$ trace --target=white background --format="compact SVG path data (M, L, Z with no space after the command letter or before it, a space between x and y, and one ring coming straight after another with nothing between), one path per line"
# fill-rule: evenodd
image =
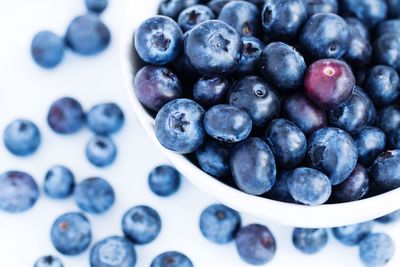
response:
M17 158L7 153L1 141L0 148L0 172L12 169L22 170L32 174L40 185L48 168L55 164L63 164L71 168L79 181L90 176L100 176L106 178L113 185L117 195L116 205L103 216L88 215L92 223L94 242L110 235L121 235L120 220L123 213L130 207L140 204L147 204L158 210L163 220L163 229L156 241L148 245L137 247L138 260L137 267L147 267L156 255L167 250L178 250L188 255L197 267L234 267L248 266L240 260L233 244L221 246L212 244L203 238L198 229L198 218L201 210L214 200L184 181L180 191L172 198L162 199L152 194L148 188L146 177L151 168L166 161L146 136L140 127L131 109L124 89L118 61L118 31L120 19L124 9L124 0L110 0L111 4L102 17L111 29L113 36L111 47L104 53L96 57L85 58L67 52L64 61L57 69L50 71L43 70L35 65L31 59L29 49L31 39L35 32L48 28L62 35L71 18L85 12L83 0L1 0L0 17L0 127L1 131L7 123L16 118L25 118L33 120L41 129L43 140L42 146L34 156L27 158ZM94 104L104 101L114 101L121 105L126 115L126 124L122 131L113 137L119 148L119 154L116 162L112 167L105 169L97 169L89 164L84 155L85 144L92 134L86 129L75 135L67 137L56 135L48 127L45 120L48 108L52 101L61 96L72 96L78 98L87 110ZM18 215L0 214L0 267L32 267L34 262L41 255L52 254L60 255L66 267L88 267L88 252L76 257L65 257L58 254L52 246L49 237L49 229L54 219L63 213L77 210L73 200L57 201L48 199L43 194L33 209L28 212ZM355 267L362 266L359 261L357 249L342 246L330 236L329 245L316 256L306 256L295 250L291 243L291 228L281 226L266 222L260 222L268 225L276 237L278 247L276 256L268 266L275 267ZM387 231L396 241L399 252L389 266L400 266L400 236L397 224L386 227L375 226L377 231ZM244 216L244 223L259 222L255 219ZM131 0L137 2L137 9L147 1Z

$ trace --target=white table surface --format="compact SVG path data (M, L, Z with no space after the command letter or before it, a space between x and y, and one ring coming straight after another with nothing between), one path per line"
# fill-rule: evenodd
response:
M147 204L157 209L161 216L163 224L162 232L155 242L148 245L136 247L138 256L137 267L147 267L156 255L167 250L178 250L188 255L197 267L240 267L249 266L241 261L233 244L220 246L210 243L201 236L198 227L198 217L203 208L216 201L184 180L180 191L173 197L162 199L152 194L147 186L147 175L150 169L159 163L166 163L165 159L145 135L131 110L123 84L118 61L118 31L120 18L124 8L124 0L111 0L110 6L102 16L111 29L113 37L112 43L105 53L95 57L86 58L67 52L63 63L54 71L46 71L36 66L31 59L29 49L32 35L40 30L49 29L62 35L71 18L85 12L83 0L2 0L0 11L0 125L1 132L7 123L16 118L28 118L36 122L41 129L43 142L39 150L34 156L26 158L18 158L8 154L1 141L0 148L0 172L12 169L22 170L32 174L41 186L46 169L55 164L63 164L71 168L79 181L90 176L100 176L108 179L116 191L117 199L114 207L103 216L88 215L92 224L94 242L110 235L121 235L120 220L123 213L130 207L140 204ZM104 101L115 101L121 105L126 115L126 124L122 131L113 137L120 151L116 162L111 168L97 169L88 163L84 154L84 147L91 134L87 129L73 136L65 137L54 134L47 125L45 120L48 108L52 101L61 96L72 96L80 100L86 109L97 103ZM60 256L67 267L88 267L88 251L77 257L67 257L59 255L52 246L49 236L49 229L55 218L63 213L77 210L73 200L57 201L47 199L42 192L39 202L28 212L18 215L0 214L0 267L31 267L35 260L42 255L53 254ZM286 227L244 216L244 223L260 222L269 226L277 240L277 254L268 266L275 267L361 267L357 248L342 247L330 234L330 244L315 256L304 255L294 249L291 243L291 228ZM388 266L400 266L400 236L397 225L383 227L376 225L375 230L390 233L397 244L399 252ZM138 8L146 2L141 0L129 0L138 2Z

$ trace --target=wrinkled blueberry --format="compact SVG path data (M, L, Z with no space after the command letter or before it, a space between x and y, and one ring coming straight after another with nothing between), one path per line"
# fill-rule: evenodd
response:
M220 11L218 19L223 21L234 28L237 32L243 36L254 36L258 35L260 29L260 25L259 16L260 12L258 8L255 4L249 2L243 1L231 1L223 6L222 10Z
M32 41L31 48L31 53L34 60L38 65L44 68L53 68L57 66L62 60L64 56L64 52L65 46L63 38L60 37L54 33L49 31L41 31L35 35Z
M328 237L327 230L322 228L319 229L315 228L295 228L292 234L292 240L293 244L297 249L303 253L308 254L316 254L325 247L328 241Z
M46 194L48 196L55 199L63 199L69 197L73 193L75 186L75 178L71 170L63 166L58 165L54 166L47 171L44 182L44 191Z
M52 104L48 113L47 120L49 125L56 133L63 134L71 134L76 132L81 129L85 122L85 115L81 105L78 101L72 98L68 97L64 97L57 100Z
M178 19L178 23L184 32L191 30L191 29L202 22L213 19L215 17L212 11L209 7L202 5L195 5L186 9L181 12Z
M150 266L151 267L194 267L194 266L190 259L185 255L179 252L173 251L169 251L161 254L156 257L152 262Z
M32 122L28 120L18 119L8 124L4 131L3 136L3 140L4 144L8 151L17 156L28 156L32 154L39 148L41 141L41 134L37 126Z
M359 255L361 260L365 266L383 266L387 264L392 258L395 252L395 245L391 237L386 234L382 233L371 233L359 243Z
M355 246L359 244L363 239L371 233L372 229L372 223L370 222L363 222L365 223L356 224L345 226L337 227L332 229L332 232L335 238L340 242L345 245L350 246Z
M380 154L370 168L370 174L372 179L383 189L387 191L400 187L400 150L389 150Z
M149 173L148 180L148 185L152 192L159 196L166 197L176 193L180 186L181 176L179 172L173 167L168 165L160 165L155 168Z
M104 103L95 105L91 108L87 115L87 122L88 126L94 133L106 135L115 133L119 131L122 127L124 122L124 113L118 105L114 103Z
M215 140L209 140L204 143L196 152L196 156L199 164L202 169L206 172L216 177L223 177L229 176L230 172L229 164L230 158L231 147L228 145Z
M366 91L371 98L374 103L378 106L386 106L392 104L394 104L400 95L400 81L399 76L396 71L392 68L387 66L379 65L370 69L365 85Z
M90 267L108 267L115 266L128 267L135 266L136 262L136 253L133 245L130 241L123 237L116 236L112 236L104 239L96 243L92 248L90 254Z
M60 259L54 256L50 255L46 256L44 256L38 259L35 263L33 267L64 267L64 266Z
M85 152L86 156L90 163L91 163L97 167L105 167L111 165L114 161L117 155L117 149L114 143L111 138L104 136L94 136L87 144Z
M333 188L332 194L335 199L340 202L347 202L354 201L358 200L362 198L368 193L369 187L369 179L367 170L361 165L357 164L353 171L347 179Z
M231 82L227 79L223 77L217 76L218 77L206 78L202 78L198 80L194 86L193 91L193 96L194 100L204 107L208 108L214 105L219 104L225 101L227 92L231 85Z

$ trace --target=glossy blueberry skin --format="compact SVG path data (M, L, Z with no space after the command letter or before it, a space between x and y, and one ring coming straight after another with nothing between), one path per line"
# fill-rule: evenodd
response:
M328 241L328 235L327 230L322 228L318 229L314 228L295 228L292 234L292 240L293 244L297 249L303 253L312 255L317 253L325 247Z
M294 169L289 175L287 182L289 192L293 199L300 203L311 206L315 206L320 205L326 202L329 198L331 194L331 185L329 179L326 175L319 171L310 168L300 167L301 168Z
M369 179L367 170L361 165L357 164L353 171L347 179L338 185L333 188L332 196L339 202L347 202L354 201L358 200L362 198L368 193L369 187Z
M352 95L355 84L355 78L349 66L343 61L332 59L322 59L315 62L308 68L305 79L305 91L307 96L315 103L322 108L327 109L332 109L347 101Z
M332 232L335 238L341 243L347 246L355 246L359 244L363 239L371 233L373 225L371 221L362 223L358 224L355 224L351 225L332 228Z
M220 141L228 143L233 143L241 141L247 138L251 132L252 126L252 121L249 115L243 110L232 105L220 104L213 107L207 111L204 120L204 127L207 133L212 137Z
M94 136L87 144L85 151L86 156L90 163L91 163L97 167L106 167L112 164L115 160L117 156L117 148L111 138L104 136Z
M201 1L197 0L162 0L159 6L158 13L158 14L170 17L176 19L183 10L199 3Z
M92 248L90 254L90 266L93 267L113 267L111 266L128 267L135 266L136 262L136 254L135 249L133 245L130 241L123 237L116 236L112 236L104 239L96 243Z
M274 155L276 162L280 167L285 168L292 168L298 165L303 159L307 151L307 140L305 136L301 130L293 123L287 120L283 119L277 119L272 121L268 128L266 132L265 138L267 143L271 149Z
M317 106L303 94L299 93L288 97L285 100L282 107L284 116L289 120L296 124L304 133L304 134L308 136L318 129L323 128L327 126L327 119L325 111L321 109Z
M234 180L239 188L244 192L254 195L260 195L269 191L274 185L276 178L276 163L272 151L264 141L256 137L250 137L236 145L231 153L230 162L230 167Z
M387 14L388 10L387 4L386 4L385 0L342 0L341 3L341 7L345 14L357 17L360 20L368 27L371 28L378 24L380 22L384 20Z
M394 129L389 135L389 141L391 148L396 149L400 149L400 129Z
M44 256L38 259L35 263L33 267L64 267L64 266L60 259L54 256L48 255L49 256Z
M346 131L351 134L357 133L363 129L367 125L369 117L369 112L370 104L359 91L354 90L352 95L349 100L328 112L330 125L336 127L340 128Z
M0 210L10 213L18 213L26 211L30 209L34 206L37 201L39 197L39 189L37 184L33 178L28 174L23 172L15 171L8 171L0 175Z
M376 122L377 113L376 108L374 104L370 98L367 94L361 87L357 86L355 86L353 92L353 94L357 94L359 96L364 98L364 102L365 100L368 104L368 114L367 125L372 126L374 126Z
M369 170L371 178L375 181L380 188L387 191L400 187L400 150L387 150L379 155L378 157L372 165Z
M304 59L301 54L292 47L282 42L272 42L262 52L259 61L262 75L266 79L276 88L281 92L288 93L296 91L303 86L304 78L307 68Z
M227 207L221 204L216 204L209 206L203 210L200 216L200 220L199 225L201 232L206 239L212 242L219 244L225 244L231 242L236 236L240 228L241 224L241 218L238 212Z
M292 170L287 170L281 169L277 175L277 178L275 183L271 190L267 192L267 198L279 201L290 203L295 203L294 199L292 197L289 192L287 181L290 175L291 171Z
M367 167L371 165L381 152L383 152L386 146L386 136L384 132L380 129L375 127L368 127L363 128L361 132L354 136L354 140L356 144L358 151L359 156L358 161Z
M242 1L231 1L223 6L223 7L219 14L218 19L223 21L234 28L240 35L245 36L255 36L259 34L260 28L260 20L259 22L260 11L256 5L250 2Z
M397 210L389 214L383 216L376 219L374 220L376 221L383 224L387 224L399 221L400 219L400 210Z
M191 66L202 75L206 77L211 77L217 75L224 75L232 73L236 70L240 57L242 44L240 35L236 31L236 30L224 22L217 20L208 20L198 25L190 31L186 39L185 40L184 51L186 58Z
M122 219L122 230L126 238L135 244L142 245L147 244L151 242L156 239L160 232L162 227L160 215L155 210L150 207L146 206L136 206L127 211L124 215Z
M151 267L194 267L194 266L190 259L185 255L179 252L173 251L169 251L161 254L156 257L152 262L150 266Z
M99 53L103 51L109 46L111 39L111 35L110 31L107 26L103 23L97 15L93 14L89 14L81 16L74 18L68 27L65 37L66 43L75 53L87 56L94 55Z
M391 34L395 34L399 35L400 33L400 19L390 19L392 20L388 20L384 21L377 26L376 33L375 33L378 38L388 33ZM399 4L400 6L400 2L399 0Z
M52 104L49 110L47 117L47 121L52 130L59 134L72 134L78 132L83 126L85 122L85 115L82 107L80 103L76 100L72 98L68 97L64 97L57 100Z
M156 135L160 143L165 147L178 153L185 154L193 152L203 143L205 136L205 130L203 125L203 121L205 113L204 109L198 104L192 100L186 99L176 99L166 104L158 113L156 117L155 124Z
M242 51L238 66L236 72L237 74L242 75L250 75L258 72L258 61L263 50L265 46L260 40L254 37L242 37Z
M204 107L208 108L217 104L223 103L225 101L227 92L231 85L231 82L226 78L219 76L209 78L202 78L198 80L194 86L193 91L193 96L194 100Z
M395 252L395 245L391 237L386 234L382 233L371 233L359 243L359 255L362 262L365 266L383 266L387 264L393 257Z
M240 229L237 235L236 240L236 247L240 257L244 261L249 264L256 265L262 265L267 263L271 261L275 255L276 249L276 242L274 237L270 230L266 227L262 225L258 224L250 224Z
M365 85L366 91L376 105L381 107L393 104L396 102L400 95L400 81L399 76L396 71L392 68L387 66L381 65L377 65L370 69Z
M110 209L113 205L115 201L115 194L113 188L106 180L96 177L86 179L77 185L74 194L75 201L78 207L84 211L88 213L95 214L101 214L105 212Z
M31 45L31 54L35 62L40 66L44 68L48 68L48 69L56 67L62 60L64 56L64 52L65 46L63 38L60 37L54 33L49 31L41 31L36 34L33 39Z
M104 135L112 134L118 132L122 128L125 119L124 114L120 107L115 103L103 103L95 105L91 108L87 115L87 124L91 131L97 134Z
M338 1L336 0L304 0L308 16L311 16L317 13L326 12L334 13L338 13Z
M230 146L215 140L207 140L196 152L196 156L199 164L202 169L206 172L218 178L223 177L229 176L230 172L229 164L230 158L230 154L231 150Z
M73 212L69 212L71 213L66 213L58 217L54 222L51 228L51 232L50 234L52 243L56 250L60 253L64 255L70 256L74 256L80 254L86 250L89 246L91 242L92 238L91 226L89 221L84 214Z
M179 172L173 167L168 165L160 165L155 168L149 173L148 180L148 185L152 192L159 196L164 197L170 196L176 193L180 186L181 176Z
M179 25L182 29L184 33L190 30L202 22L213 19L215 17L212 11L209 7L202 5L194 5L182 11L179 16L177 21Z
M178 56L182 49L183 41L183 32L177 23L171 18L163 16L156 16L148 19L143 22L135 33L134 40L134 45L139 56L147 63L157 65L164 65L173 62Z
M22 119L18 119L8 124L4 131L3 136L3 141L5 146L9 152L17 156L28 156L33 154L39 147L41 143L41 134L37 126L32 122L28 120Z
M347 24L344 19L335 14L329 13L317 13L309 18L302 30L299 38L301 46L308 54L317 59L326 58L339 58L344 55L348 48L350 40L349 35L349 29Z
M97 13L101 13L107 8L108 4L108 0L85 0L85 3L88 10Z
M354 141L350 135L341 129L330 127L328 127L315 131L308 141L308 161L311 166L324 173L329 177L332 185L336 185L344 181L352 172L356 165L358 157L358 153L356 145Z
M279 115L280 111L281 102L273 87L263 79L256 76L248 76L238 80L228 93L228 99L229 103L237 107L245 110L251 118L255 127L260 128L267 127L268 123Z
M373 51L374 59L376 63L389 66L400 72L400 53L397 51L400 51L400 34L390 34L388 33L376 39L373 46Z
M265 34L275 40L292 40L297 36L307 19L307 11L304 2L301 0L266 0L264 3L261 14L263 30L264 30Z
M381 129L387 134L390 134L390 132L400 127L400 109L398 106L392 105L384 108L379 111L377 119L377 126Z
M54 166L48 170L45 176L44 185L44 191L47 196L54 199L64 199L72 195L75 187L75 178L71 170L63 166L58 165Z
M343 56L346 60L348 62L356 66L363 66L369 63L371 59L372 55L372 46L369 40L364 36L362 30L360 33L360 24L348 24L349 32L349 36L350 40L347 52ZM355 20L357 19L352 18Z

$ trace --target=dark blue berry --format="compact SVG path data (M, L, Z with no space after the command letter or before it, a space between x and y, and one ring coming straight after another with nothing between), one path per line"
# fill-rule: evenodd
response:
M369 30L362 21L354 17L348 17L344 19L347 23L350 31L354 31L354 33L357 33L364 38L368 40L370 40L370 35Z
M374 220L376 221L383 224L387 224L399 221L400 219L400 210L397 210L393 212L383 216L376 219Z
M400 128L392 131L389 135L389 142L391 146L391 148L396 149L400 149Z
M297 249L303 253L308 254L315 254L322 250L326 245L328 241L328 237L327 230L322 228L319 229L315 228L295 228L292 234L292 240L293 244Z
M107 167L113 163L117 155L117 148L111 138L104 136L94 136L87 144L85 152L86 156L90 163L91 163L97 167Z
M213 19L215 17L212 11L209 7L202 5L194 5L182 11L179 16L177 21L180 26L184 32L191 30L191 29L202 22Z
M190 259L185 255L179 252L173 251L169 251L161 254L156 257L152 262L150 266L151 267L194 267L194 266Z
M107 8L108 4L108 0L85 0L85 3L88 10L96 13L100 13L104 11Z
M372 55L372 46L369 40L363 35L363 31L359 29L360 24L354 24L348 23L349 33L349 39L350 37L349 46L347 51L344 55L344 58L349 62L354 65L359 66L363 66L369 63L371 59ZM357 19L351 18L355 21ZM347 19L346 22L350 22Z
M217 104L223 103L225 101L227 92L231 85L231 83L228 79L223 77L217 76L218 77L206 78L202 78L198 80L194 86L193 91L193 96L194 100L198 102L202 106L207 108Z
M215 140L209 140L204 143L196 152L196 156L199 164L202 169L206 172L216 177L224 177L229 176L230 172L229 164L231 147L228 145Z
M347 202L354 201L358 200L362 198L368 193L369 187L369 179L367 170L361 165L357 164L353 171L347 179L338 185L333 188L332 196L339 202Z
M345 226L337 227L332 229L332 232L335 238L340 242L345 245L350 246L355 246L359 244L367 235L371 233L372 229L372 224L369 220L369 222L367 222Z
M156 239L160 232L162 226L160 217L156 211L150 207L146 206L137 206L132 208L125 213L122 219L122 229L125 236L131 241L136 244L142 245L147 244L151 242Z
M294 203L294 199L292 197L289 192L287 181L290 175L291 171L292 170L285 170L281 169L277 176L276 182L275 183L271 190L267 192L267 197L274 200L281 201L289 203Z
M73 193L75 186L75 179L73 174L67 167L61 166L55 166L50 168L46 174L44 182L44 191L46 194L48 196L55 199L63 199L69 197Z
M135 266L136 262L136 253L133 245L130 241L123 237L116 236L112 236L104 239L96 243L91 250L90 255L90 267L108 267L115 266L128 267Z
M370 176L375 182L378 186L387 191L400 187L400 150L389 150L380 154L373 164L370 169Z
M338 9L339 9L337 0L304 0L308 16L311 16L317 13L326 12L334 13L338 13Z
M118 132L122 128L124 121L124 113L118 105L114 103L101 103L103 104L98 104L91 108L87 115L87 122L88 126L94 133L99 134L105 135L112 134Z
M383 35L375 40L373 47L373 51L374 59L376 63L386 65L391 67L400 72L400 34L393 34L389 33Z
M115 201L115 194L113 188L106 180L96 177L86 179L77 185L74 194L75 201L79 208L86 212L94 214L101 214L105 212L110 209L113 205Z
M62 134L70 134L75 133L81 129L85 122L85 115L81 105L78 101L72 98L68 97L64 97L57 100L51 105L47 118L48 123L51 128L57 133Z
M32 41L31 48L31 53L34 60L38 65L44 68L53 68L59 64L62 60L64 56L64 50L65 46L63 38L60 37L52 32L48 31L41 31L35 35Z
M341 3L341 7L345 14L357 17L360 20L368 27L373 27L385 19L387 14L388 8L385 0L342 0Z
M91 227L90 223L86 216L80 213L72 212L71 213L67 213L60 216L56 219L51 228L51 240L56 250L62 254L69 256L72 256L80 254L86 250L89 246L91 242L92 238Z
M365 87L366 91L371 98L374 103L378 106L386 106L392 104L394 104L400 95L400 81L399 76L396 71L392 68L387 66L382 65L378 65L371 68L368 75L366 80Z
M240 75L250 75L258 72L258 61L263 50L265 46L260 40L255 37L242 37L242 51L238 66L236 72Z
M60 259L54 256L48 255L49 256L44 256L38 259L35 263L33 267L64 267L64 266Z
M177 192L180 186L181 176L177 170L171 166L167 165L160 165L153 169L150 173L148 177L148 183L150 188L152 192L159 196L166 197L172 195Z
M359 243L359 255L361 260L365 266L383 266L387 264L393 257L395 252L395 245L391 237L386 234L382 233L371 233Z
M191 6L195 5L199 3L199 0L162 0L159 6L158 13L161 15L167 16L176 19L183 10Z
M393 34L400 35L400 19L391 19L393 20L388 20L384 21L377 26L376 31L376 35L378 38L386 34ZM400 6L400 0L399 2L399 8Z
M400 109L398 106L392 105L391 106L387 106L380 110L378 114L377 121L377 126L387 134L388 134L392 131L399 128L400 126Z
M37 126L32 122L28 120L21 119L17 119L7 125L5 129L3 134L3 138L4 144L8 151L17 156L28 156L34 153L39 148L41 141L41 134Z
M260 25L259 16L260 12L258 8L255 4L249 2L243 1L231 1L223 6L222 10L220 11L218 19L224 21L235 29L240 35L245 36L257 36L260 30Z

